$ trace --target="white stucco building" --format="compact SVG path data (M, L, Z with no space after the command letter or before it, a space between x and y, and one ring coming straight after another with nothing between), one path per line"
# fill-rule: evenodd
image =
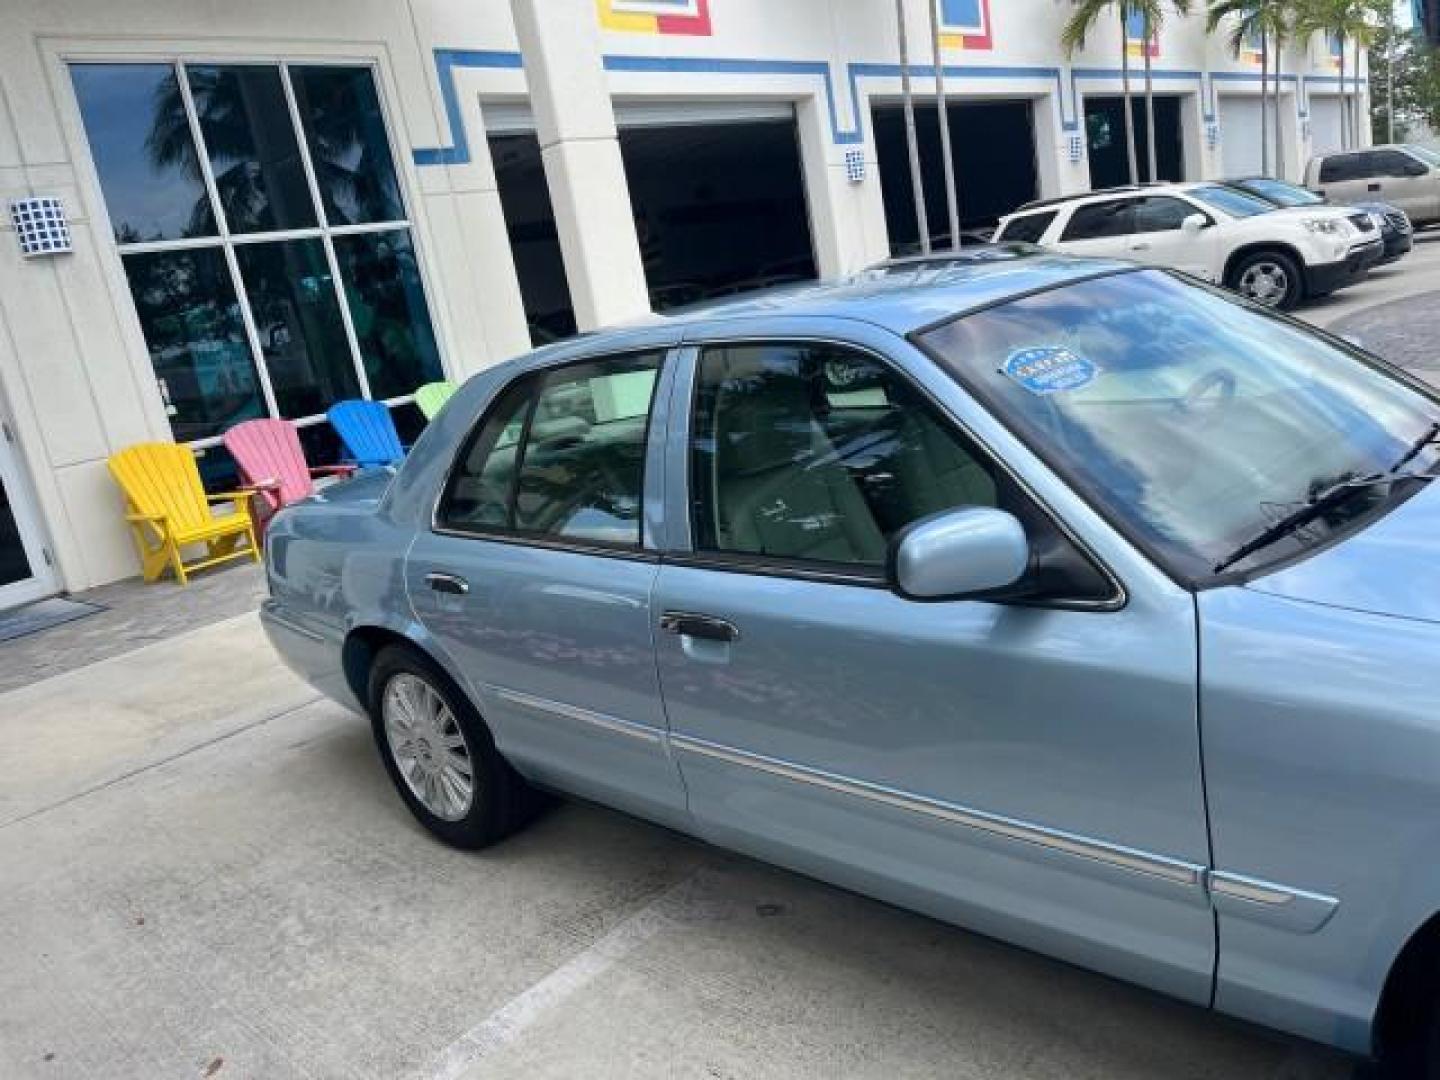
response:
M61 590L78 590L137 572L106 456L133 442L177 439L195 446L208 482L228 481L219 437L228 423L259 415L295 419L317 459L336 452L322 415L333 400L360 395L392 401L403 426L416 424L406 401L416 385L441 376L459 380L548 336L629 318L651 308L769 281L845 272L882 258L915 235L897 106L900 91L894 0L0 0L0 486L0 607ZM965 223L980 224L1026 199L1114 181L1124 153L1118 114L1120 31L1102 23L1086 50L1068 59L1056 44L1067 0L940 0L945 60ZM1153 45L1161 175L1196 178L1260 169L1259 64L1251 54L1236 58L1195 19L1170 21ZM1313 150L1339 145L1342 91L1331 51L1319 40L1292 44L1282 58L1281 171L1293 177ZM25 256L9 219L12 200L58 196L69 219L73 252ZM908 0L908 32L918 100L934 100L926 0ZM933 231L944 229L932 108L920 108ZM1137 92L1141 42L1130 42Z

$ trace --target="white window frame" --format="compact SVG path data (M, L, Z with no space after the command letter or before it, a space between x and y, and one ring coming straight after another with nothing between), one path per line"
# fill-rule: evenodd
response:
M75 127L86 155L95 199L118 273L118 282L143 349L143 357L156 398L163 401L150 353L138 320L123 261L124 255L200 249L221 249L232 284L268 419L284 419L302 429L327 422L325 413L285 418L278 408L235 250L247 244L309 239L321 240L360 391L366 400L378 400L390 408L413 402L414 392L384 399L373 398L334 248L333 237L404 230L412 247L443 378L450 375L436 299L427 271L406 158L397 144L382 71L373 59L322 56L294 59L278 56L163 54L96 55L87 51L57 56L75 104ZM206 190L216 221L216 233L210 236L127 243L117 241L69 72L76 67L95 64L146 66L169 65L175 72ZM271 68L278 71L317 223L305 228L249 233L232 233L216 188L213 169L186 75L186 68L208 66ZM360 69L369 72L379 105L403 216L397 220L331 226L317 182L310 149L301 120L290 74L291 67L326 67ZM223 433L184 442L197 453L223 445Z

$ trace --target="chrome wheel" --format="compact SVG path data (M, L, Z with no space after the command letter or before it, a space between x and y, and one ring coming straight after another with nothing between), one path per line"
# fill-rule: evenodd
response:
M1291 288L1290 272L1287 267L1277 261L1265 259L1249 264L1239 278L1238 291L1244 296L1267 307L1278 307L1286 300Z
M435 816L448 822L465 819L474 802L475 776L472 754L454 714L436 690L420 677L401 672L390 679L382 697L382 719L387 743L397 768L413 795Z

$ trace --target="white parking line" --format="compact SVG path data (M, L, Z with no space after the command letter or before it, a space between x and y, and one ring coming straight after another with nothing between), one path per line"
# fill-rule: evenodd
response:
M438 1055L433 1064L420 1074L428 1080L465 1080L482 1061L518 1038L548 1011L586 986L662 931L673 928L693 917L695 877L689 877L672 887L611 930L594 943L475 1025Z

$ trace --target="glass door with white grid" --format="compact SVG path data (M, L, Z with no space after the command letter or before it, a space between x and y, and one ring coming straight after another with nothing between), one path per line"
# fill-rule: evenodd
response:
M40 522L25 479L22 475L13 428L0 417L0 611L49 595L57 591L55 575L42 543Z
M365 396L391 404L404 434L415 388L444 377L412 235L373 73L369 67L278 63L84 63L71 64L72 81L121 263L175 438L199 450L207 483L228 484L231 466L218 446L225 429L243 420L268 416L294 420L314 464L334 460L337 450L323 412L338 400Z

